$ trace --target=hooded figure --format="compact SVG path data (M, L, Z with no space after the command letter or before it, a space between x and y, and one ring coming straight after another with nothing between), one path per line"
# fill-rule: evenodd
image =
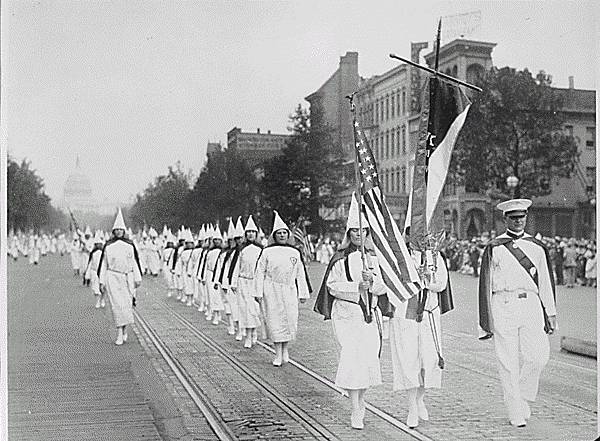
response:
M96 232L94 239L94 248L93 248L88 261L84 277L86 279L91 281L90 285L93 293L96 298L95 308L100 308L105 306L105 301L104 297L100 291L99 280L97 275L103 248L103 236L102 232Z
M291 231L275 210L271 238L272 244L263 249L257 264L255 275L256 286L254 296L262 300L268 334L275 345L276 355L273 365L278 366L289 361L287 344L296 337L298 318L298 301L304 303L310 296L311 289L300 251L288 243Z
M358 203L353 193L344 239L328 266L314 309L332 321L337 341L341 348L339 358L335 384L347 390L352 401L351 427L362 430L365 411L364 394L369 387L378 385L382 383L379 357L381 346L382 313L377 304L385 305L384 309L389 313L389 304L377 259L372 249L367 221L363 213L359 211ZM364 260L360 250L363 241L365 251ZM362 229L358 228L362 222Z
M215 288L215 276L219 257L222 251L223 239L218 227L212 230L212 245L206 256L204 264L203 277L202 279L206 287L209 307L206 312L206 316L207 320L212 320L213 325L219 325L222 313L225 308L220 289Z
M407 425L412 428L418 426L419 419L428 420L429 416L424 401L425 389L430 388L440 388L444 363L441 352L441 315L453 309L450 283L445 259L441 253L431 256L432 262L435 258L435 265L431 264L430 268L434 274L429 279L423 278L424 287L418 295L411 298L399 307L390 321L390 345L392 354L393 384L394 390L406 390L408 409ZM411 250L411 255L417 266L421 266L422 252ZM408 226L405 230L407 236L410 229ZM408 237L404 240L409 243Z
M163 276L167 285L167 297L171 297L175 289L173 269L174 265L173 262L175 255L175 247L176 239L174 235L168 230L166 240L166 245L163 251L162 257L163 263Z
M130 239L125 238L125 225L120 207L112 229L113 236L104 246L100 259L98 274L101 293L108 295L115 324L117 328L117 338L115 344L120 345L127 341L126 325L134 323L133 310L135 299L135 290L141 285L142 275L137 249Z
M242 229L241 220L235 230L242 230L241 233L245 236L246 242L240 246L237 256L233 256L232 268L230 279L230 283L231 291L236 295L239 313L238 333L235 340L242 340L244 333L246 337L244 345L245 348L250 348L257 342L258 338L257 328L261 326L260 315L260 308L258 304L255 300L255 295L254 272L257 266L258 259L262 251L262 247L257 241L258 229L250 215L245 228L246 229ZM237 231L236 237L241 232Z
M178 258L175 267L175 275L182 281L178 287L180 291L177 298L182 302L187 304L187 306L192 306L192 302L194 291L193 279L191 278L192 253L194 249L194 240L190 230L187 228L183 234L184 244L183 250L178 254Z

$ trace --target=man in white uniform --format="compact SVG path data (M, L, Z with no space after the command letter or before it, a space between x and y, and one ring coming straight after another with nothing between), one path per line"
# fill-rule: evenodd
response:
M134 322L133 311L133 304L135 296L135 289L141 285L142 275L137 249L131 240L125 238L125 226L121 210L119 210L112 230L113 236L105 245L101 257L98 272L101 293L107 295L110 302L117 333L116 345L121 345L128 340L126 326Z
M531 203L529 199L513 199L496 205L502 211L507 228L506 232L490 242L484 251L479 282L479 321L482 333L480 338L485 339L493 337L505 402L511 425L524 428L531 414L528 401L535 401L541 372L549 358L549 341L546 334L552 334L557 327L554 282L547 250L541 242L524 232L527 216L527 210ZM520 367L519 355L524 362Z

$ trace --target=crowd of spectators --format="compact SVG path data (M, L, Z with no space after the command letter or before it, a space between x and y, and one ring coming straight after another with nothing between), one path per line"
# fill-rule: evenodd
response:
M596 240L569 238L557 236L555 238L539 236L536 237L544 243L549 251L551 261L553 268L556 285L564 285L571 289L574 285L596 287L597 279ZM493 231L469 240L450 237L444 249L450 271L454 271L478 277L483 251L488 242L496 236Z

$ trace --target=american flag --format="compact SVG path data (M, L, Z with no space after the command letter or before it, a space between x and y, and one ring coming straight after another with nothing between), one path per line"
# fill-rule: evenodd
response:
M296 245L300 245L300 250L306 263L312 260L312 253L310 240L305 228L304 221L301 217L292 230L292 234L296 241Z
M356 139L356 151L363 203L363 210L368 222L383 280L388 290L388 298L394 306L401 307L403 302L419 292L420 279L417 270L399 229L386 204L381 188L374 157L364 132L360 128L358 123L354 121L354 127Z

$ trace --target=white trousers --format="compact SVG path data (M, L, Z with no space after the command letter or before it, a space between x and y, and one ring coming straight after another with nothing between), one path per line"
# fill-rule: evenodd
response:
M510 421L521 421L524 417L524 405L523 400L534 401L537 395L540 375L542 370L549 360L549 340L543 328L544 324L542 309L539 297L534 293L527 293L527 298L519 298L517 293L502 292L493 294L491 305L494 324L494 340L500 378L503 387L504 399L508 412ZM521 366L519 355L523 361Z

